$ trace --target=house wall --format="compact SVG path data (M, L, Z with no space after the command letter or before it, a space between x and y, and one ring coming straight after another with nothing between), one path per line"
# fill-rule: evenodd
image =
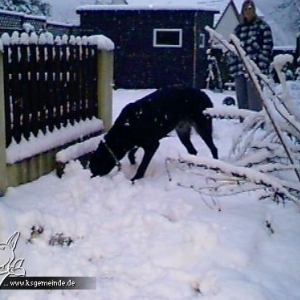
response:
M233 8L231 7L233 6L229 6L228 8L222 17L222 18L219 19L219 22L216 27L215 30L220 34L227 40L230 40L230 34L234 32L235 27L238 25L239 21Z
M80 20L81 34L91 35L94 34L104 34L115 42L115 46L114 79L116 88L157 88L168 85L188 85L204 87L205 83L205 77L204 72L207 68L205 54L205 49L199 49L197 44L199 41L199 32L204 32L206 41L208 37L204 30L204 26L213 24L213 12L197 12L193 10L98 10L92 10L90 11L80 11ZM158 47L153 47L153 29L182 29L182 46L178 48ZM194 73L201 68L201 74ZM197 22L197 26L193 25Z

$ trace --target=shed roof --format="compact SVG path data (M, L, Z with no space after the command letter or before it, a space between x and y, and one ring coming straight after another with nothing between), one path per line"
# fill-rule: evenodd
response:
M83 11L95 11L106 10L104 11L111 10L126 10L130 11L139 10L154 10L152 11L159 10L185 10L210 11L214 13L218 13L220 11L215 7L213 7L205 5L185 4L181 4L177 3L179 4L171 4L173 5L165 4L160 4L138 5L85 5L77 7L76 11L78 12Z

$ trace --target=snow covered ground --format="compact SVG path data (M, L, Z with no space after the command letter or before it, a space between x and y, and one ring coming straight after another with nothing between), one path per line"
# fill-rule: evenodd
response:
M26 276L87 276L96 277L97 289L91 290L1 290L0 299L45 300L49 299L150 300L216 299L225 300L233 299L244 300L300 300L300 219L299 210L294 203L277 204L268 200L258 201L255 192L216 199L202 196L191 189L177 186L176 182L187 175L173 166L168 166L174 180L169 182L165 164L166 157L176 158L187 153L174 134L163 140L148 169L145 178L132 185L129 179L134 173L136 167L130 166L126 157L122 162L122 172L113 171L110 175L91 179L89 170L83 169L79 162L74 161L69 164L62 179L57 178L54 172L26 185L9 189L5 197L0 198L0 242L5 242L16 230L21 234L15 249L15 257L24 259L23 267L26 271ZM238 121L216 119L214 123L214 138L222 160L226 160L233 136L241 127ZM152 91L150 90L116 90L114 94L114 118L124 105ZM198 136L193 135L193 140L202 157L210 157L209 151ZM217 108L226 95L209 92ZM64 243L55 243L55 234L61 234ZM33 225L43 233L31 235ZM143 152L138 152L139 158Z

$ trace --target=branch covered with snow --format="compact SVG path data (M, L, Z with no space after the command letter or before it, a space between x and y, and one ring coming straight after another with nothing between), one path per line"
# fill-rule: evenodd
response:
M269 174L265 174L260 171L250 168L237 166L218 160L210 158L205 158L191 155L187 155L178 160L168 159L168 163L171 163L181 170L191 174L204 176L209 183L198 187L199 181L196 180L191 186L198 191L207 192L207 195L216 196L227 195L260 189L268 193L272 192L273 197L278 200L279 198L283 201L287 199L295 203L300 207L300 188L297 184L293 185L288 182L279 179ZM296 197L292 192L298 195Z
M246 54L236 36L231 35L231 45L219 34L210 28L206 27L212 38L217 40L226 50L232 52L242 60L248 75L261 97L263 110L259 112L250 112L246 110L227 108L220 110L216 108L207 109L205 113L218 118L238 118L243 121L240 132L235 136L227 163L207 160L201 161L196 158L190 158L179 161L180 169L188 170L194 174L203 175L211 179L209 186L196 187L192 184L193 188L199 191L209 190L210 194L218 195L231 194L260 189L264 190L263 198L273 195L274 198L289 199L299 205L300 190L299 186L300 176L300 115L299 111L300 103L298 97L290 98L289 87L296 87L286 84L284 76L281 76L282 93L280 94L270 79L262 73L256 64ZM283 66L292 59L290 55L276 56L272 64L280 73Z

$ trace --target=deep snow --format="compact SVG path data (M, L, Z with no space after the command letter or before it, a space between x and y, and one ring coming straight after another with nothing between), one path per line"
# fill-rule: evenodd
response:
M148 169L145 178L132 185L129 179L135 172L136 167L131 167L126 157L122 161L122 172L114 171L106 177L90 179L90 171L83 169L78 161L70 162L62 179L57 178L54 172L26 185L9 189L5 197L0 198L0 242L5 242L16 230L21 233L15 252L17 258L24 258L23 266L27 276L96 276L98 289L89 291L65 290L37 291L4 290L0 292L0 299L45 300L49 299L158 300L208 299L291 300L300 299L300 211L294 203L277 204L269 200L258 201L255 191L228 197L217 198L205 197L191 189L178 186L177 181L189 181L189 175L169 164L173 181L169 182L165 162L166 157L177 158L187 154L174 133L163 140ZM233 135L242 127L239 121L214 119L214 138L222 160L227 161ZM114 118L118 115L124 105L152 91L150 90L115 90L114 95ZM70 246L49 245L50 238L59 232L73 240ZM198 136L192 135L200 156L210 158L209 150ZM221 107L223 98L232 92L218 93L208 92L217 107ZM28 242L33 226L43 228L43 232ZM206 180L200 175L199 182Z

